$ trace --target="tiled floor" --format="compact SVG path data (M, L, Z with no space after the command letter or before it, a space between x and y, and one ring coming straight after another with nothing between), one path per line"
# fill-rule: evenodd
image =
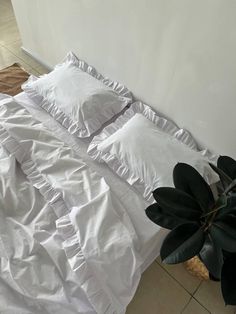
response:
M177 314L181 313L186 314L205 314L209 313L216 314L236 313L235 307L225 307L221 296L219 284L214 282L202 282L188 274L182 265L170 266L163 266L158 258L147 270L143 275L140 285L136 294L127 311L127 314ZM10 0L0 0L0 69L5 67L17 61L29 72L36 75L43 74L48 70L20 50L21 42Z
M221 296L220 287L219 283L208 281L202 281L190 275L185 269L182 264L176 265L163 265L159 258L146 270L146 271L142 277L141 283L135 296L128 308L127 314L175 314L179 313L188 314L205 314L209 313L216 314L236 314L236 308L231 306L225 306Z
M21 50L21 41L14 14L10 0L0 0L0 69L17 62L21 64L25 70L32 74L37 75L43 74L47 72L47 69L41 65Z

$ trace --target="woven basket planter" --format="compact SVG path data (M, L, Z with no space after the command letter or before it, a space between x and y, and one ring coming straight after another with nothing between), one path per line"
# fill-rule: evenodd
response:
M192 275L202 280L209 280L209 273L206 267L201 261L198 256L196 256L185 262L184 261L184 265L187 271Z

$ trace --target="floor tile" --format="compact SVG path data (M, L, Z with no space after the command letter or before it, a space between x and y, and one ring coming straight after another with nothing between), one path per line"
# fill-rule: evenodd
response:
M6 7L11 10L12 10L12 5L11 0L1 0L0 4L1 2L1 6L2 5Z
M27 72L36 76L39 76L40 74L39 72L27 64L21 59L9 52L6 48L2 47L0 47L0 70L15 63L19 63Z
M206 308L213 314L234 314L236 309L236 307L230 306L225 306L224 301L221 294L220 283L211 281L210 280L208 281L203 281L198 289L194 295L194 299L195 298Z
M21 49L21 41L16 22L10 0L0 0L0 69L4 68L16 62L20 64L26 71L39 77L40 73L46 72L45 68L41 67L39 63L29 56L24 53ZM37 66L39 69L35 69Z
M4 45L15 42L18 40L20 40L20 36L17 25L14 19L9 19L11 20L5 21L6 22L0 24L0 45Z
M201 282L202 281L193 276L184 268L183 264L171 265L169 265L162 263L160 257L157 260L158 263L172 276L191 294L193 294L197 289Z
M3 45L14 42L19 39L20 39L20 36L17 25L13 10L11 3L11 1L7 0L1 0L0 3L0 45Z
M26 64L32 69L34 73L37 73L37 75L41 75L49 72L48 68L42 65L38 62L32 57L24 52L21 48L21 44L22 45L20 40L17 41L13 43L6 44L4 47L6 49L12 54L18 58Z
M21 60L13 54L8 51L5 47L0 47L0 65L1 67L5 67L15 62L19 62Z
M128 307L126 314L178 314L182 311L189 301L191 297L176 281L155 262L144 272L139 287L133 300Z
M15 23L14 19L14 15L12 10L9 10L9 7L4 6L1 1L0 4L0 13L1 25L2 25L6 24L4 23L11 20L14 24Z
M183 311L182 314L207 314L211 313L207 310L193 298L192 298L188 305L186 307Z
M37 61L27 54L21 49L21 41L17 40L19 41L17 41L13 43L5 44L5 46L11 53L15 55L20 59L22 60L32 68L37 69L35 68L40 67L40 65ZM39 72L38 70L37 72Z

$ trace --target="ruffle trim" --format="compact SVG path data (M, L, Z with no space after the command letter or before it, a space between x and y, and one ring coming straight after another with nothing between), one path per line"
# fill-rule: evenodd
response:
M100 80L102 83L116 92L121 96L127 98L129 98L130 102L132 102L133 98L131 91L130 91L123 85L116 81L114 81L106 77L105 77L96 70L93 66L89 65L84 61L77 58L75 54L73 52L69 52L66 56L62 63L67 62L68 62L72 63L84 72L85 72L92 76L98 80ZM60 64L56 66L56 68L60 66Z
M17 140L10 135L4 128L0 126L0 139L1 143L10 153L14 155L16 159L21 165L23 171L32 183L34 187L38 189L45 199L52 207L57 217L56 225L59 232L64 240L62 245L71 268L77 275L77 277L79 284L84 290L90 302L98 314L115 314L121 311L114 309L108 296L101 288L101 286L93 272L89 266L86 260L80 244L80 241L69 216L70 211L64 201L61 193L55 190L50 184L42 173L38 169L34 161L30 158L29 153L25 151L19 144Z
M212 162L215 162L219 156L214 155L207 150L199 151L197 144L189 132L184 129L180 129L171 121L159 116L148 106L139 101L132 104L130 108L125 111L123 115L117 118L115 122L111 124L104 128L100 134L94 137L88 148L87 152L90 157L95 160L99 162L103 162L107 163L110 168L137 190L141 193L146 200L151 203L155 201L152 195L153 188L145 183L143 179L136 175L131 171L129 166L125 164L125 162L118 159L116 155L113 155L108 152L106 153L98 149L99 144L123 127L137 112L142 114L164 132L169 134L177 139L181 142L189 147L194 150L199 152L205 157Z
M123 85L117 82L104 77L93 67L87 64L86 62L79 59L71 52L69 52L64 60L62 64L58 64L55 68L59 67L64 63L68 62L72 64L95 78L99 80L106 86L110 88L118 94L119 100L123 103L118 110L113 109L115 108L104 109L104 111L100 113L101 117L95 117L82 123L75 122L67 115L54 103L50 103L46 98L39 94L36 90L31 87L32 83L38 80L38 78L32 75L29 78L26 82L22 84L22 88L34 102L45 110L57 121L64 127L68 130L70 134L83 138L91 136L94 133L106 122L108 121L115 115L122 111L128 104L132 102L133 97L131 92ZM46 74L42 76L46 76Z

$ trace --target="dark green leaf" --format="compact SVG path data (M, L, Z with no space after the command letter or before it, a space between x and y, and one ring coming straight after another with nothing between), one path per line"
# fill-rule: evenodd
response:
M176 216L170 215L168 214L170 213L165 213L160 206L156 203L151 205L146 209L146 214L150 220L151 220L156 224L164 228L172 230L173 229L179 225L183 223L186 223L187 221Z
M210 234L208 234L206 238L205 242L199 254L200 258L207 268L210 274L216 279L220 279L221 277L221 271L223 264L223 254L221 248L217 247L214 243L212 239Z
M186 223L177 227L168 234L163 243L160 254L163 262L169 264L174 264L183 262L189 259L198 254L202 247L204 243L204 238L205 236L203 231L200 226L194 223Z
M232 208L234 208L236 211L236 193L234 193L227 197L227 207Z
M236 258L236 254L231 254L225 261L222 269L221 282L221 288L223 297L226 304L227 305L236 305Z
M236 179L234 179L230 185L225 189L225 193L228 194L236 191Z
M226 251L231 252L236 252L236 237L234 236L232 238L231 232L235 235L236 233L236 229L235 231L231 230L230 233L228 229L226 233L227 224L226 226L224 223L218 224L220 223L215 224L214 222L210 228L210 233L215 244L219 247Z
M174 215L184 219L193 220L198 220L201 214L201 211L199 206L197 202L190 196L186 193L180 190L174 188L168 187L157 188L153 193L154 198L157 202L165 212L171 214L169 215Z
M228 156L220 156L217 161L217 167L219 168L227 175L232 179L236 179L236 162L235 160Z
M232 179L225 173L219 168L217 168L214 164L210 163L209 164L214 171L219 175L221 183L222 183L224 189L225 189L232 183Z
M215 212L216 216L219 215L220 215L220 211L225 209L225 208L227 205L227 198L225 194L222 194L217 200L214 207L212 211L208 212L208 213L201 216L201 218L205 218L206 221L208 218L209 217Z
M189 165L184 163L178 163L175 167L173 173L173 177L174 183L176 188L181 190L185 192L194 198L199 204L202 210L206 212L210 209L212 209L214 205L214 199L212 191L210 187L196 169Z
M231 214L229 214L224 216L219 219L216 219L213 224L216 226L217 226L223 230L230 236L236 239L236 216Z
M236 215L236 194L232 194L229 196L227 196L226 201L226 206L223 206L217 214L216 218L219 219L222 217L223 217L230 214L231 215ZM224 194L220 196L223 198Z
M221 210L219 209L224 210L226 208L228 203L228 199L226 195L225 194L221 194L218 198L215 203L214 209L217 210L215 209Z
M226 195L225 194L221 194L223 195L220 195L218 199L216 200L214 208L217 209L225 208L226 207L228 203L228 199Z

